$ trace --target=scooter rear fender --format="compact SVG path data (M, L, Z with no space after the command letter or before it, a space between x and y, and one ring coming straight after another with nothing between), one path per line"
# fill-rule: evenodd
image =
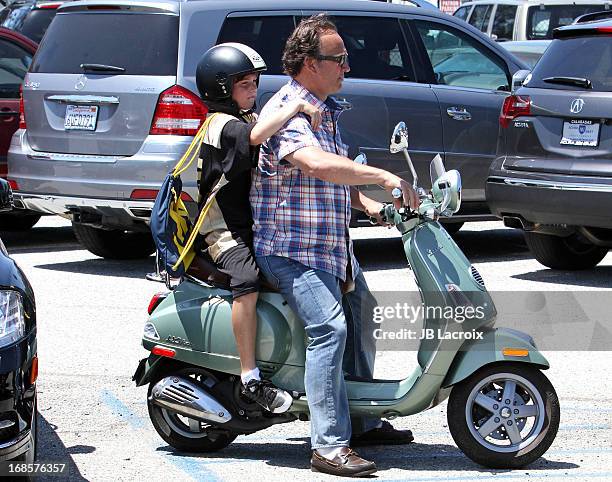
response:
M548 369L550 365L546 358L538 351L532 338L523 332L506 328L498 328L485 331L481 340L467 342L456 355L442 384L442 388L447 388L464 380L481 368L492 363L505 362L521 362L531 364L541 369ZM514 356L504 355L503 350L508 348L528 350L527 356Z
M142 386L149 383L157 371L172 361L167 358L162 356L150 354L149 357L141 360L135 373L131 379L136 383L136 386Z

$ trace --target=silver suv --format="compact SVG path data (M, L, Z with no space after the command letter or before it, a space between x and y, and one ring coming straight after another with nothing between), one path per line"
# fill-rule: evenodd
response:
M15 202L21 207L71 218L76 236L88 250L103 257L122 258L145 256L154 251L147 225L153 201L162 180L188 146L207 111L196 93L194 74L197 61L208 48L219 42L234 41L248 44L264 56L268 69L260 84L258 103L261 107L288 79L281 72L280 60L285 41L301 18L324 10L334 17L349 53L351 70L337 99L348 109L340 119L344 141L349 144L351 156L364 151L370 163L405 175L404 161L388 152L389 131L399 120L406 120L411 136L411 151L421 177L428 178L428 163L435 153L443 153L448 168L460 167L464 182L463 217L457 221L491 217L485 202L484 182L495 151L498 112L509 89L512 73L526 66L477 30L436 10L377 2L301 0L247 2L243 0L138 1L107 0L66 3L59 9L44 38L23 87L23 103L26 128L16 131L9 154L9 177L15 186ZM195 170L183 177L189 202L196 198ZM385 194L374 185L366 187L374 196L383 199ZM188 203L195 212L195 202Z

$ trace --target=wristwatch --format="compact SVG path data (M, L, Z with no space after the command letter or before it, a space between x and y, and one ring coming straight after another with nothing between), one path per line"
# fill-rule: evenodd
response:
M396 199L402 198L402 191L400 188L396 187L391 192L392 197Z

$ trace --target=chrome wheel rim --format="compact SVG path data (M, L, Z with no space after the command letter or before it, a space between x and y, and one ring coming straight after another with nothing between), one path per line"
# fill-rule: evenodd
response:
M516 452L530 445L540 434L544 425L545 415L544 401L541 394L533 384L522 376L512 373L499 373L485 378L475 386L468 397L465 415L470 432L477 442L491 451L502 453Z

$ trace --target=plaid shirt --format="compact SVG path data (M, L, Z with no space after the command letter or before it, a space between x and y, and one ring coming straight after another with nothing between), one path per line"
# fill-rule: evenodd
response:
M351 211L350 191L348 186L328 182L306 175L298 168L283 159L288 155L302 148L311 146L344 156L348 153L347 145L342 142L335 126L342 108L330 97L323 103L294 79L277 92L264 107L260 116L260 120L276 111L289 101L300 98L316 106L322 113L322 126L314 133L308 117L301 113L292 118L285 126L262 145L258 165L253 175L250 197L254 221L254 249L257 256L273 255L291 258L309 267L327 272L345 281L347 277L347 264L351 261L351 276L358 272L358 265L354 257L348 229Z

